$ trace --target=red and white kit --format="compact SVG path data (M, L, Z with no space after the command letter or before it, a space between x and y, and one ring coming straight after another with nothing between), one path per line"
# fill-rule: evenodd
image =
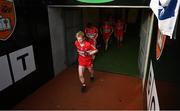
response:
M103 38L105 41L109 39L111 35L112 31L112 26L107 24L106 24L102 26L102 32Z
M122 22L117 22L115 25L114 31L115 35L115 37L120 38L124 36L124 34L125 24Z
M88 67L92 67L93 65L93 60L92 55L88 55L88 53L86 56L86 52L91 51L93 51L97 49L88 42L86 41L85 40L81 46L80 43L77 41L75 41L75 46L77 47L78 53L78 61L80 66Z
M96 46L96 41L98 34L98 29L94 26L89 28L87 26L85 29L85 33L88 38L88 42L90 42L90 44L93 44L91 45Z

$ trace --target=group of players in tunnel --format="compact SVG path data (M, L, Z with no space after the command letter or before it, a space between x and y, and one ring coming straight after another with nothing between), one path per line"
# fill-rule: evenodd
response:
M84 31L85 35L85 38L86 36L88 42L89 42L96 47L97 45L97 47L104 46L105 52L108 49L109 45L112 41L112 39L115 39L117 42L117 47L121 47L123 42L124 34L126 32L126 28L127 26L124 20L120 19L114 20L111 16L106 20L102 21L102 25L98 28L94 25L91 23L87 23L87 24Z
M78 69L79 79L81 83L81 92L85 92L86 90L86 85L85 81L84 74L86 68L89 70L90 74L90 79L93 83L94 80L94 77L93 62L95 58L95 54L98 52L97 43L97 38L103 37L102 38L104 43L104 47L105 51L108 49L110 41L112 40L112 37L115 37L117 41L117 46L121 48L124 36L124 32L126 31L126 24L123 20L119 19L118 18L115 22L111 17L109 19L103 22L99 29L94 25L88 22L84 30L85 31L80 31L76 33L76 38L75 45L77 49L78 55L78 62L79 64Z

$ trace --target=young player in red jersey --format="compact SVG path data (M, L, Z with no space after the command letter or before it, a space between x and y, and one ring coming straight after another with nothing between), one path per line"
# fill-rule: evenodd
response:
M123 46L122 45L123 39L124 37L124 33L126 29L126 26L124 22L119 19L118 18L116 25L115 23L114 32L114 36L116 37L117 41L118 48L119 47Z
M76 36L77 40L75 41L75 45L77 49L78 55L78 59L79 67L78 65L79 78L82 85L81 87L81 91L84 92L86 90L86 86L84 76L83 77L85 69L87 68L91 74L90 79L91 80L93 81L94 79L93 61L92 55L94 55L98 51L95 47L85 40L84 33L85 32L80 31L76 33Z
M111 36L111 35L113 32L113 27L110 25L109 24L106 20L104 24L101 28L101 32L104 40L105 46L105 50L107 50L109 44L109 40Z

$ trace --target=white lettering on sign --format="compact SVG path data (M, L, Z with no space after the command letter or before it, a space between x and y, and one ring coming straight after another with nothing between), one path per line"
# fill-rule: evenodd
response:
M33 50L32 46L30 46L25 48L24 48L17 51L13 52L9 54L11 62L13 73L15 81L15 82L26 76L32 72L36 70L34 57Z
M26 76L32 72L36 70L36 68L34 56L33 49L32 45L27 47L26 47L22 49L15 51L9 54L9 56L7 55L1 56L0 59L0 90L2 90L12 84L12 83L17 81L21 79ZM9 63L8 61L9 58ZM13 80L14 78L14 82Z
M0 91L9 86L12 84L13 84L10 71L8 61L6 54L5 56L1 56L0 59Z
M151 60L150 65L149 74L147 84L146 92L147 96L146 94L147 98L147 109L150 110L154 110L159 111L160 109L158 98L157 93L155 81L154 74L153 65L152 67L152 62Z
M157 110L156 111L160 110L160 108L157 94L156 85L154 81L153 84L152 89L153 87L152 92L152 94L150 100L149 110L152 110L150 111L155 110L153 111Z

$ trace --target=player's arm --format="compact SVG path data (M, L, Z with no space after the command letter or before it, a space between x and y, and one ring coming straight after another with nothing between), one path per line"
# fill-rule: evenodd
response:
M92 45L89 46L91 47L89 51L86 52L90 55L93 55L98 52L98 49L97 49Z
M99 51L96 49L94 50L89 52L89 55L93 55Z
M77 50L78 54L82 56L85 56L85 52L83 51Z
M96 28L96 34L95 39L97 39L98 35L99 31L98 33L98 28Z
M98 36L98 31L97 29L95 36L94 35L94 40L96 40Z
M110 34L111 36L114 30L112 26L111 27L111 32Z

